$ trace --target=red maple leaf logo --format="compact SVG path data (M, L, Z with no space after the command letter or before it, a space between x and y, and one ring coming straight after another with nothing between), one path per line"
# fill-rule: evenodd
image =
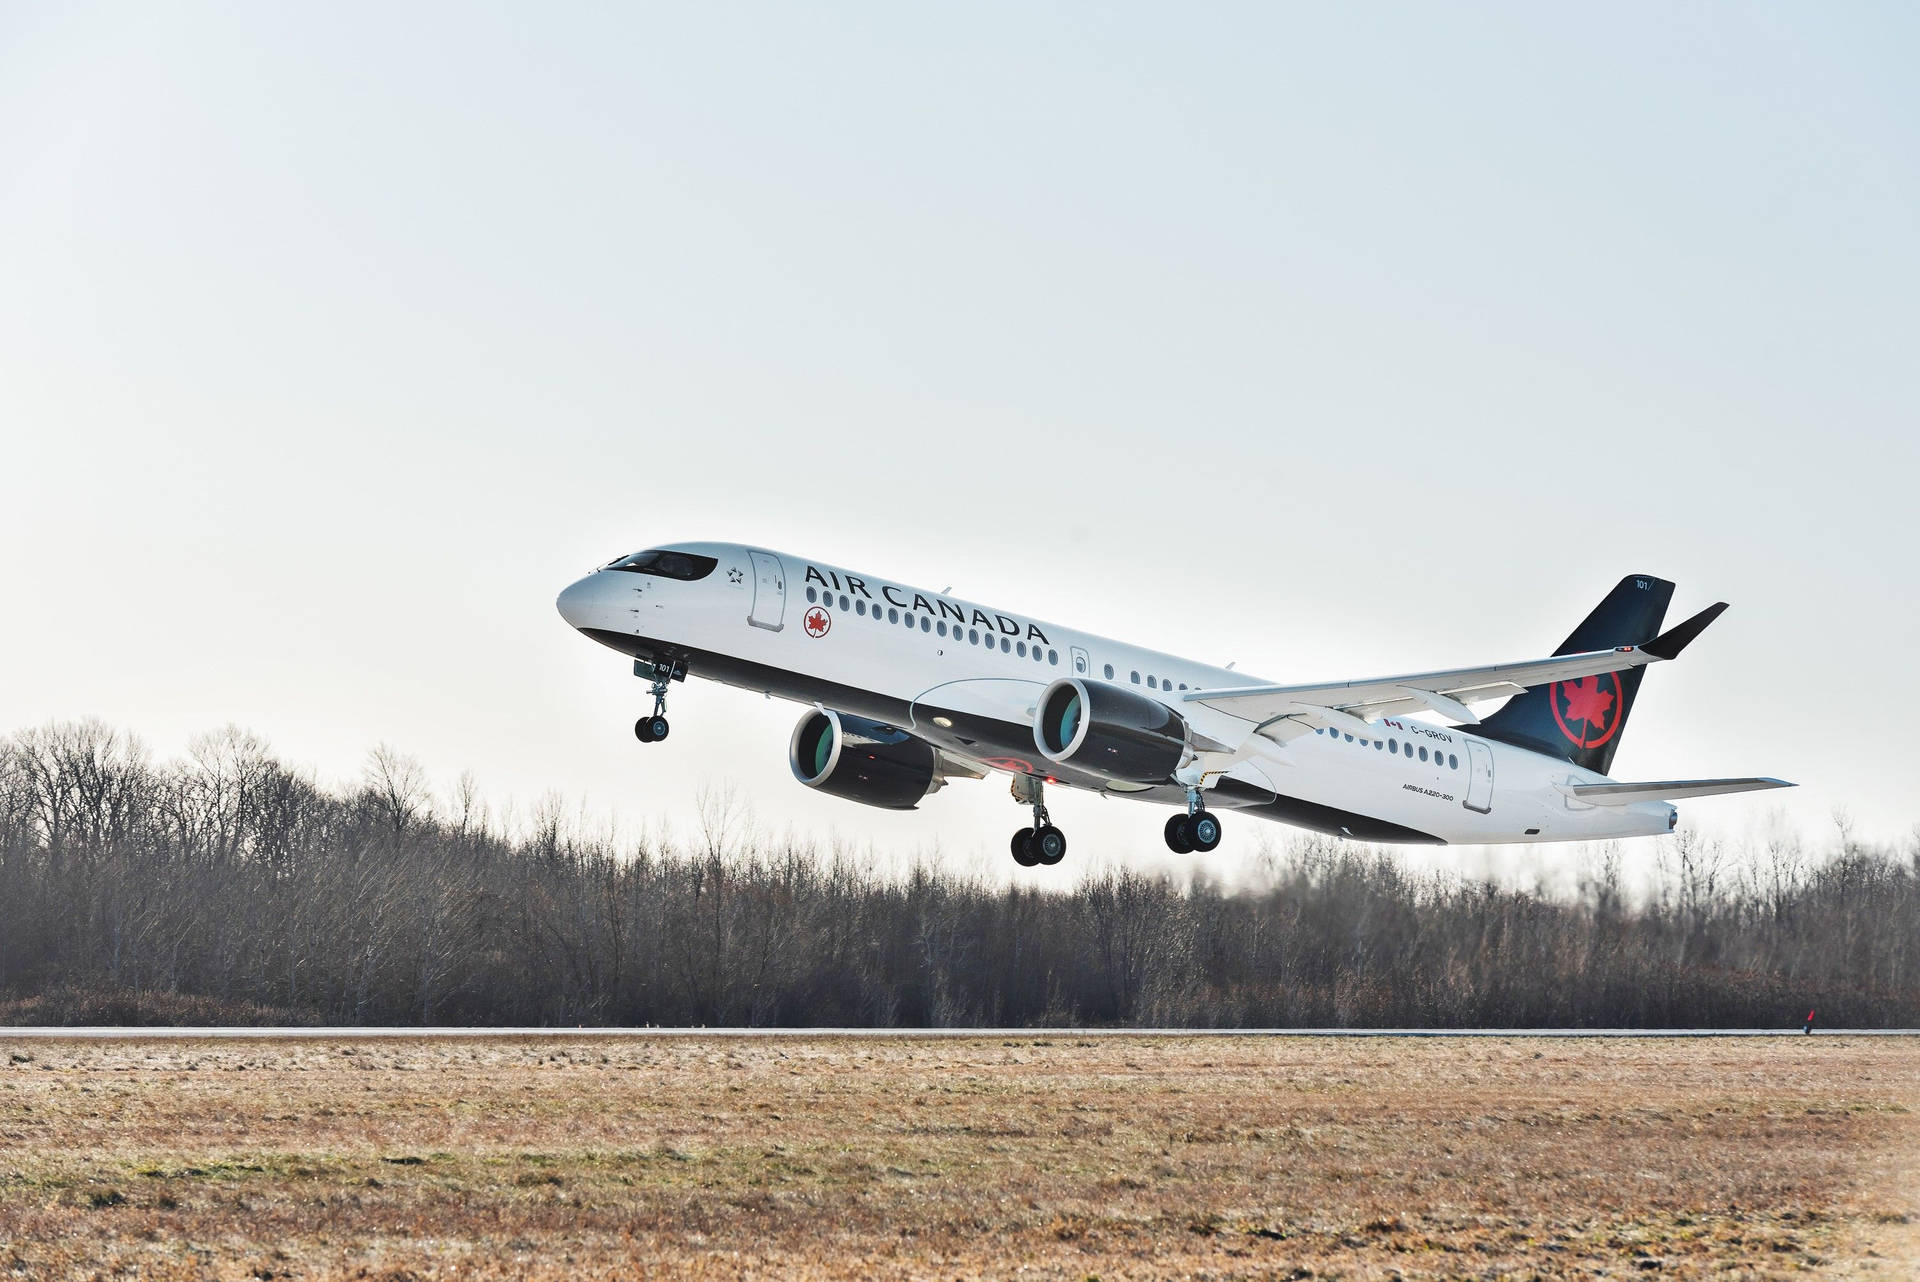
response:
M1607 742L1618 728L1618 711L1622 690L1617 674L1606 674L1558 683L1554 687L1553 713L1568 741L1581 748L1595 748Z
M809 635L817 638L825 635L829 630L831 625L830 618L826 612L818 608L814 608L804 617L804 627Z
M1598 677L1588 677L1575 681L1563 683L1561 688L1566 701L1565 715L1568 720L1584 722L1591 730L1603 730L1611 716L1616 695L1610 690L1602 689Z

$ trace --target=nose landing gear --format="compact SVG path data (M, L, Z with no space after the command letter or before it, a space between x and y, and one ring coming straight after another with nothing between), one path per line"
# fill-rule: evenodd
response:
M635 675L651 679L650 691L654 699L653 715L636 720L634 733L641 743L651 743L663 740L668 736L670 726L665 714L667 693L670 680L685 680L685 664L681 661L665 663L635 660Z
M1031 806L1035 826L1018 830L1011 840L1011 852L1016 863L1024 867L1057 865L1064 857L1068 843L1063 832L1052 825L1044 801L1044 781L1036 776L1015 774L1012 783L1012 794L1017 803Z
M1164 837L1169 848L1176 853L1210 852L1219 845L1222 835L1221 826L1217 818L1203 807L1199 790L1191 787L1188 793L1188 813L1171 816L1165 826Z

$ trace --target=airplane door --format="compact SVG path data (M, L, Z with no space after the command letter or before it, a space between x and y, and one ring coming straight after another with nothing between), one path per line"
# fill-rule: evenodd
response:
M778 557L770 553L750 550L749 555L755 572L754 593L748 621L750 625L776 632L782 630L785 604L784 569Z
M1070 647L1073 673L1077 676L1084 677L1090 675L1090 660L1087 651L1080 647Z
M1468 751L1470 774L1468 791L1463 803L1464 807L1484 814L1490 813L1493 796L1494 763L1490 747L1482 741L1467 739L1465 745Z

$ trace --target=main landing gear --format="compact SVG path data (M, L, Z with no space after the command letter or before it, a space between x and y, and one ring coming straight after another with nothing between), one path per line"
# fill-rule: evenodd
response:
M1036 776L1015 774L1012 783L1012 794L1017 803L1031 806L1035 826L1021 829L1012 836L1011 849L1014 860L1022 867L1057 865L1064 857L1067 846L1066 837L1062 831L1051 824L1044 802L1044 781Z
M1219 820L1203 807L1199 788L1189 788L1186 813L1172 815L1165 826L1164 833L1166 844L1174 853L1210 852L1218 846L1222 835Z
M654 699L653 715L636 720L634 734L643 743L651 743L663 740L668 736L670 726L665 714L668 687L670 680L685 680L685 667L683 662L664 663L635 660L635 675L651 679L650 691Z

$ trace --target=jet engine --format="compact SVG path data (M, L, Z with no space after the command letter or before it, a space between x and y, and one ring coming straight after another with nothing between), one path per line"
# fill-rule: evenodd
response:
M900 729L847 714L817 710L807 713L796 726L790 743L789 764L795 777L803 784L835 796L880 808L909 810L946 783L940 755L933 746Z
M1162 703L1117 686L1075 678L1062 678L1049 685L1037 705L1034 728L1036 746L1047 758L1115 780L1146 784L1165 783L1188 753L1188 726L1179 714Z

